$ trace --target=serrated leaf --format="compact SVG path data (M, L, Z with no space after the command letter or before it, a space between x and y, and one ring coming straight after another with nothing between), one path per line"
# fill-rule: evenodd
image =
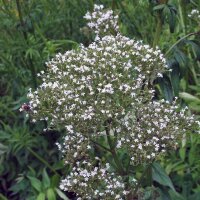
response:
M164 186L168 186L170 188L175 191L173 184L171 180L162 167L157 163L153 163L152 166L152 176L153 180Z

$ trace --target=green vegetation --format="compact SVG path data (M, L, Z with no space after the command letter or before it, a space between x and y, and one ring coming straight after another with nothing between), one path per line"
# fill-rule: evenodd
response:
M107 8L111 8L119 14L120 28L123 35L143 41L153 47L159 46L166 58L171 71L165 73L163 78L157 78L153 83L157 99L164 98L171 102L176 95L180 97L179 102L181 106L188 105L191 111L199 119L200 107L200 30L200 18L188 16L193 9L200 11L200 2L196 0L151 0L147 1L137 0L103 0L99 1L87 0L11 0L0 0L0 131L0 200L33 200L76 199L75 194L61 191L58 186L61 178L71 171L65 164L55 144L61 139L64 133L53 130L43 131L47 126L43 121L36 124L31 123L24 113L18 112L21 105L28 100L26 96L29 88L36 88L41 83L36 74L46 68L45 63L55 56L59 52L63 53L67 50L78 48L80 42L86 46L94 40L94 36L86 26L86 20L82 18L88 10L92 11L94 3L103 4ZM200 200L200 135L192 135L183 137L176 151L168 151L166 156L161 158L150 167L145 168L146 172L151 179L146 180L145 176L141 176L143 169L139 166L134 169L137 173L135 177L140 178L143 189L140 190L139 199L148 200L154 199L167 200ZM125 162L123 152L121 152L121 161ZM161 196L157 198L158 192ZM101 146L106 141L102 141Z

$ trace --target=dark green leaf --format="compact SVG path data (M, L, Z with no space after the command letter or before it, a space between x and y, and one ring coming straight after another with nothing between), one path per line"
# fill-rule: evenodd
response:
M170 80L167 76L164 76L161 80L160 78L159 84L162 91L162 93L165 99L169 101L170 102L174 101L173 100L174 95L173 94L173 90L171 85Z
M169 18L169 22L170 32L173 33L174 33L176 22L176 15L173 10L170 10Z
M180 70L178 65L173 65L172 71L171 74L171 82L173 89L175 97L176 96L178 96L179 92L180 77Z
M168 186L170 188L175 191L173 184L171 180L164 170L159 164L154 162L152 165L152 176L153 180L164 186Z
M172 190L169 191L170 195L170 200L189 200L185 198L180 194L179 194L176 192Z

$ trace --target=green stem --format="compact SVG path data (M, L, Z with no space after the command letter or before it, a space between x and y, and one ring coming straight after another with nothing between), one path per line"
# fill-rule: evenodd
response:
M29 45L27 32L26 32L24 28L25 26L23 19L22 11L21 8L20 1L18 0L16 0L17 9L19 16L20 24L21 26L24 39L27 45ZM34 87L37 88L36 70L30 57L29 56L27 61L30 67L30 68L32 75L32 79Z
M115 147L112 142L109 132L109 128L107 123L105 126L105 127L107 139L108 143L110 147L110 151L112 155L116 165L119 171L119 174L122 176L126 175L126 172L125 172L121 163L119 159L118 158L115 148Z
M181 42L181 41L190 36L200 34L200 31L196 32L190 33L181 38L169 48L169 50L164 54L167 55L168 55L175 46Z
M25 30L24 29L24 23L22 14L21 7L19 0L16 0L17 10L19 15L20 23L22 30L25 40L27 40L27 34Z
M30 148L29 147L27 148L30 153L34 156L45 165L53 172L57 175L60 176L60 174L58 174L58 173L55 169L51 167L47 161L43 159L40 155L35 152Z
M159 43L162 30L162 23L161 14L160 10L157 14L157 21L156 30L153 42L153 48L155 49L158 44Z
M95 141L91 139L90 140L91 142L105 150L109 152L110 152L112 151L108 148Z
M121 9L123 13L124 11L125 16L126 16L130 23L134 28L133 27L133 31L135 31L138 36L138 37L142 38L142 35L135 23L133 23L134 19L132 21L131 17L135 16L134 15L130 16L128 11L126 9L121 0L117 1L116 2L116 7L118 3L119 9L120 7L120 11Z
M180 21L181 27L183 31L184 35L186 35L186 17L187 19L186 14L186 4L185 0L178 0L178 8L180 16Z
M139 188L140 187L143 180L145 176L149 171L150 169L151 171L151 164L148 164L145 169L143 173L138 181L138 183L133 192L133 197L135 197Z

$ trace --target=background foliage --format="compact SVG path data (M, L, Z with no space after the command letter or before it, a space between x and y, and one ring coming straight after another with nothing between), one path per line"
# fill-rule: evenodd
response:
M83 16L87 10L91 10L94 3L100 3L119 12L120 16L120 27L123 33L131 38L141 39L152 46L159 46L166 55L171 71L165 74L163 79L157 79L154 83L158 98L165 98L171 102L176 95L182 98L181 104L188 104L192 112L198 115L200 111L200 79L199 75L200 65L200 25L188 16L192 9L200 10L200 2L196 0L151 0L147 1L137 0L103 0L99 1L87 0L63 0L12 0L0 0L0 7L0 132L0 200L47 199L51 200L58 199L75 199L75 195L71 193L62 193L58 188L60 177L69 171L63 164L55 144L63 134L59 132L51 131L43 133L44 124L31 124L25 116L18 111L22 103L26 101L26 93L30 87L35 88L40 84L36 74L40 71L45 69L45 62L52 58L57 52L63 52L69 49L77 47L78 43L88 44L92 41L93 37L85 27ZM169 152L165 159L161 158L160 163L154 164L152 181L155 187L159 187L163 195L161 199L184 200L190 199L199 200L200 192L200 138L196 135L189 138L184 138L176 152ZM152 190L146 189L146 194L141 199L152 199Z

